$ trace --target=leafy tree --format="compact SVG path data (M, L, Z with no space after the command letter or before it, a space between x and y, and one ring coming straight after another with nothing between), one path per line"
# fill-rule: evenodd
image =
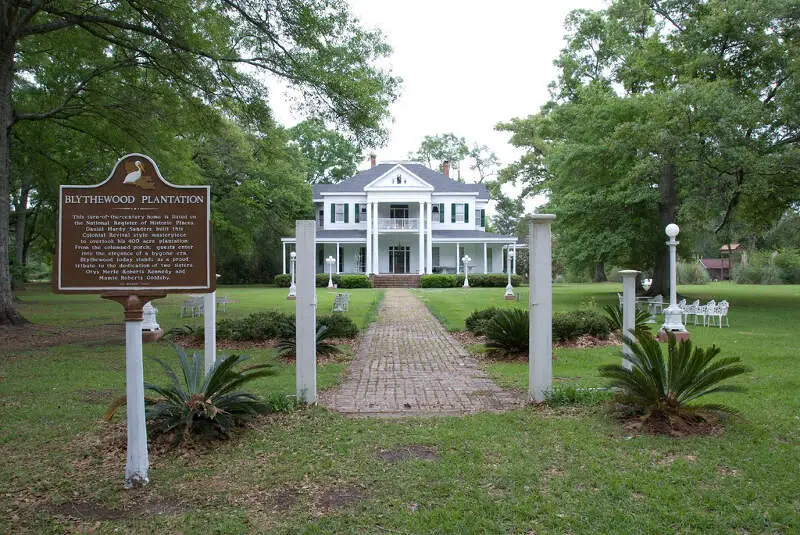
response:
M492 176L496 175L498 167L500 163L499 159L494 152L490 150L488 146L475 143L469 150L467 156L471 161L469 166L471 170L477 173L477 183L483 183Z
M212 0L201 5L190 1L125 0L121 2L8 0L0 12L0 119L6 127L0 129L0 199L10 199L12 137L26 121L45 121L82 133L88 126L100 141L107 135L143 141L149 133L145 125L159 120L155 113L131 114L139 102L150 93L228 110L245 116L264 107L259 105L268 95L262 74L283 79L299 91L303 108L351 132L355 139L366 145L377 143L386 135L380 125L396 95L399 80L374 66L375 60L391 52L379 33L363 31L342 0L299 0L287 3L276 0ZM0 204L0 323L19 323L23 320L13 307L9 266L9 203L3 200Z
M308 168L307 179L309 183L336 183L352 176L356 173L358 163L363 157L362 150L340 133L327 129L323 121L319 119L309 119L298 124L289 130L290 136L308 162Z
M652 293L664 293L667 282L663 226L676 220L681 224L684 247L696 236L709 232L728 233L734 221L758 226L777 220L800 196L798 185L800 126L795 93L798 39L796 7L788 0L758 2L712 0L702 3L618 0L600 12L576 11L567 18L568 44L556 62L561 74L552 89L552 100L536 115L499 126L514 133L511 141L528 152L500 175L502 179L522 178L529 193L547 192L558 216L556 230L570 235L562 244L578 244L570 255L573 265L590 267L601 262L628 262L654 270Z
M457 170L459 180L460 178L460 162L466 158L469 152L465 138L460 138L452 133L446 133L430 136L425 136L416 153L409 154L411 158L426 163L428 167L433 167L432 163L437 161L440 171L443 167L443 162L449 161L452 167Z

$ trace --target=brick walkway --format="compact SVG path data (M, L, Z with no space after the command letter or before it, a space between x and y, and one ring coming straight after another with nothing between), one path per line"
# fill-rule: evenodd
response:
M377 320L365 334L357 358L350 364L345 381L339 388L323 392L319 401L331 409L350 414L395 416L414 415L454 415L488 411L499 411L523 405L525 400L522 394L501 389L478 368L476 361L445 329L418 298L405 289L388 289L378 313Z

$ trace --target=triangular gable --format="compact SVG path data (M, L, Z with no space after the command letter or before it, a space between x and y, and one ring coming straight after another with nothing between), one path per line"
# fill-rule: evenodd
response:
M424 180L401 164L397 164L380 176L365 186L363 191L390 191L401 190L406 191L410 190L423 191L433 191L434 189L432 185Z

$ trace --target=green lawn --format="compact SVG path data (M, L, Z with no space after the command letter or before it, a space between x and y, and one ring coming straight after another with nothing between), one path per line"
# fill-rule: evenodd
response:
M152 455L149 487L134 491L123 491L124 441L99 419L110 400L124 390L124 348L98 344L70 344L47 349L8 352L0 346L0 533L129 533L651 533L800 533L800 496L797 483L800 464L800 374L795 356L799 338L795 333L800 287L761 287L712 285L680 288L682 293L703 298L729 299L731 329L689 328L696 343L722 345L723 355L738 355L755 371L739 379L749 392L717 398L740 411L719 437L667 438L635 435L623 429L600 408L529 409L461 418L351 419L316 408L268 419L210 450L177 451ZM93 297L54 296L35 290L22 295L22 310L30 319L62 325L118 322L118 306ZM525 292L520 303L503 303L501 289L419 290L419 294L453 330L471 310L490 305L493 298L502 306L525 305ZM614 347L589 350L555 350L554 375L557 381L601 385L595 371L598 364L619 358ZM615 302L619 284L554 286L556 311L593 303ZM244 314L267 307L292 308L284 299L285 290L249 287L221 289L219 293L237 300L229 314ZM280 375L259 381L253 388L262 394L293 390L293 366L279 364ZM370 291L352 291L351 315L363 325L380 294ZM506 384L524 387L528 372L523 364L493 364L490 370ZM182 299L174 297L159 303L159 320L166 328L182 324L176 313ZM383 460L383 452L413 446L436 454L432 459ZM323 388L338 381L343 363L320 366L320 384ZM168 356L171 348L162 343L147 346L146 353ZM271 350L250 351L255 360L276 362ZM150 363L144 372L147 380L163 380ZM325 310L326 290L319 290L320 310Z

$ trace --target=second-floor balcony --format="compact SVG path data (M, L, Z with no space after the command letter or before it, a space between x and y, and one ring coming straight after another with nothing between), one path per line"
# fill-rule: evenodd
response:
M420 218L378 218L378 229L381 231L418 231L420 228Z

